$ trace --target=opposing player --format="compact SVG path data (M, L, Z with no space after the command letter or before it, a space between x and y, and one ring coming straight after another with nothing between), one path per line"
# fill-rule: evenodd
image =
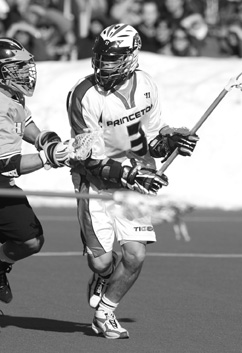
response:
M0 188L15 190L20 190L15 184L15 179L24 174L31 173L41 168L60 167L68 165L72 158L75 160L75 152L72 146L73 140L63 143L58 135L51 131L40 131L32 119L30 110L25 105L25 96L32 97L36 83L36 67L33 56L18 42L10 38L0 38ZM42 227L25 196L18 198L0 196L0 300L8 304L12 299L12 294L6 273L10 272L13 264L17 261L39 252L44 242L43 231ZM23 155L21 153L22 140L35 145L37 149L36 153Z
M103 30L94 43L92 62L94 73L79 80L70 92L67 99L68 114L73 136L84 131L99 131L99 137L93 146L92 153L82 165L72 169L73 183L77 191L103 195L111 193L120 188L146 194L156 195L160 189L168 184L167 176L157 176L154 158L161 158L165 161L175 148L179 148L179 153L186 156L191 155L198 140L197 136L190 136L187 129L172 129L164 123L161 113L157 87L148 73L138 70L138 54L141 47L140 35L132 26L124 24L115 24ZM156 241L156 235L148 217L134 219L117 217L112 212L112 208L116 206L110 201L92 199L78 200L78 215L84 249L87 254L88 264L93 273L88 285L88 298L90 306L95 308L95 312L92 327L96 334L102 334L108 339L129 338L129 332L120 325L114 313L119 303L135 282L140 274L145 257L146 245ZM121 247L122 255L120 262L112 248L116 237Z

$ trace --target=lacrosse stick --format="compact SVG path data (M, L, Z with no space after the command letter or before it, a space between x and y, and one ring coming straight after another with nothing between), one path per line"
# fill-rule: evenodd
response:
M213 111L218 105L226 95L229 91L231 91L233 87L238 88L242 91L242 82L239 81L240 76L241 78L242 73L242 71L237 77L231 78L227 84L220 93L214 100L199 120L190 131L190 134L195 134L207 119ZM174 160L178 155L179 151L177 147L157 172L157 174L161 176L168 167Z
M75 140L72 146L74 148L75 158L75 159L80 160L86 160L91 154L91 152L93 145L97 140L101 134L101 131L97 130L93 130L87 129L83 133L75 136Z
M0 187L0 197L14 197L21 198L27 196L54 198L83 199L99 199L109 201L113 201L110 205L110 213L116 216L123 216L129 219L148 217L147 222L151 220L154 225L166 221L167 212L171 206L165 195L159 196L153 196L145 195L132 191L117 191L112 194L89 194L76 192L59 192L23 190L8 188L4 189Z
M12 189L0 189L0 196L11 197L36 196L43 197L54 197L80 199L100 199L114 201L117 207L112 207L114 214L119 215L121 214L131 219L134 218L149 217L152 223L155 224L162 223L166 218L164 212L169 211L171 205L168 199L165 195L160 195L154 196L144 195L131 191L117 191L112 194L98 194L96 195L70 192L68 193L43 191L24 191ZM85 160L90 155L93 144L100 135L100 131L93 131L89 130L77 136L73 146L77 155L79 160ZM209 107L200 119L191 130L192 134L196 133L212 112L218 105L228 92L234 87L238 88L242 91L242 83L238 80L242 74L241 72L236 78L232 78ZM162 175L178 154L178 149L176 149L158 171L158 175Z

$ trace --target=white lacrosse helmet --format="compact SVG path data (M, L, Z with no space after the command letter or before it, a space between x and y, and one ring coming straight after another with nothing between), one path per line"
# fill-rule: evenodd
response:
M23 94L27 96L32 96L35 88L37 76L36 70L36 66L33 55L28 52L19 42L11 38L0 38L0 83L4 85L8 86L14 90Z
M104 29L96 39L93 49L92 66L94 69L95 81L106 90L109 90L116 85L125 81L135 70L138 66L138 52L141 48L141 39L137 31L131 26L123 23L112 25Z

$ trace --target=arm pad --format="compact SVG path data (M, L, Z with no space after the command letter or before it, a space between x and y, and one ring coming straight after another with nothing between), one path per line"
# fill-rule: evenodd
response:
M0 174L6 177L12 178L13 177L19 177L21 174L20 170L21 154L19 154L6 159L0 160Z
M121 163L116 161L112 159L107 158L103 160L96 160L89 158L85 161L84 167L89 171L95 176L99 177L100 178L105 181L109 181L109 182L121 184L121 179L123 168Z

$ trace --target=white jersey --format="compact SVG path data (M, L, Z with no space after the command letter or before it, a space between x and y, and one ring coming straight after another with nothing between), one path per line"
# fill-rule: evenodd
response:
M117 90L103 91L95 82L94 75L87 76L79 81L69 93L67 104L69 118L73 136L80 134L87 128L94 130L101 130L101 135L98 141L93 145L91 158L100 160L108 157L121 162L133 153L132 157L140 157L145 164L155 161L149 156L148 143L156 136L164 124L162 120L157 87L147 73L138 70ZM81 199L78 203L78 217L87 251L97 256L112 250L113 243L115 234L120 243L127 241L134 241L155 242L156 238L154 230L147 217L136 219L128 219L124 217L113 216L111 211L116 207L115 202L99 199ZM81 163L76 170L72 171L72 179L76 191L93 195L109 194L116 190L117 182L112 187L109 181L104 181L92 175L86 175Z
M101 137L95 144L92 149L92 159L103 159L107 157L123 161L131 150L138 156L145 156L148 151L148 143L157 135L159 131L164 125L161 115L160 101L158 95L158 88L148 73L138 70L136 70L130 79L129 79L117 90L103 91L95 82L94 75L87 76L77 82L71 91L67 102L69 119L72 130L74 136L83 132L83 129L88 128L102 131Z

